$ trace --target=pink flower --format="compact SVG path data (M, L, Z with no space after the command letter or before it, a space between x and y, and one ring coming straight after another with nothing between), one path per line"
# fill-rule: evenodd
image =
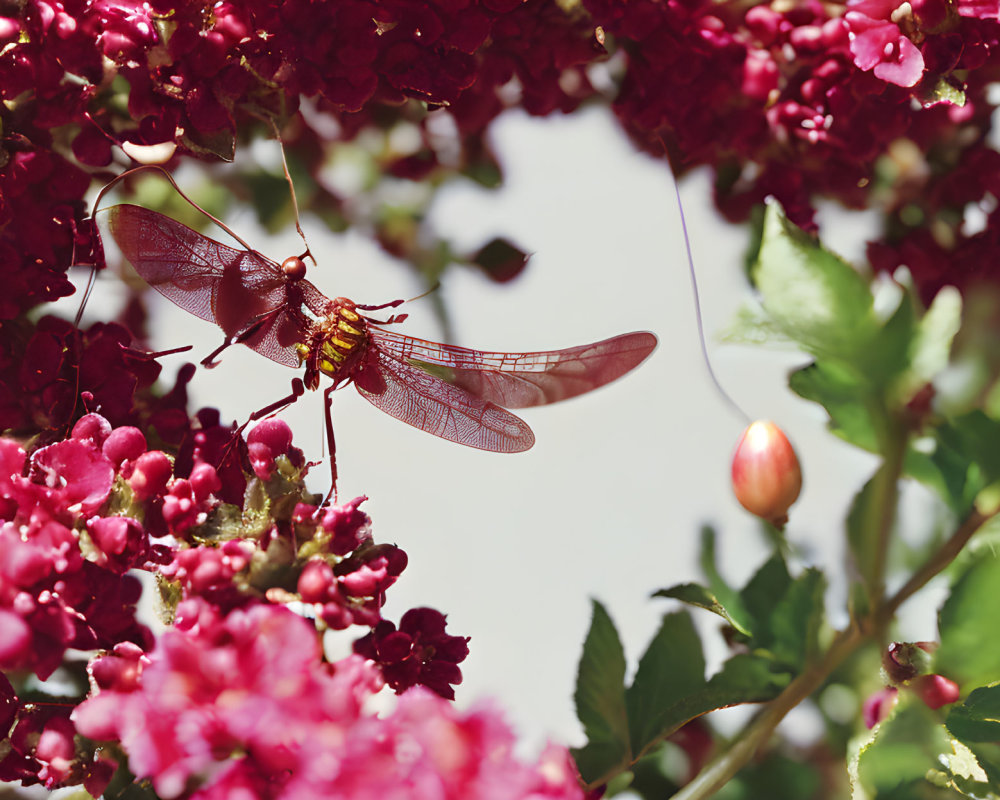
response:
M891 18L897 9L894 0L850 0L848 4L849 9L845 16L850 32L850 47L856 66L865 71L872 71L881 80L903 87L911 87L920 81L924 71L924 60L920 51Z
M324 662L314 626L284 608L258 605L224 615L202 601L187 601L178 610L177 627L164 634L155 650L146 657L134 648L95 660L91 671L102 690L82 704L71 717L81 734L100 740L117 739L129 757L129 768L140 778L150 778L159 796L172 799L192 790L194 798L221 798L243 790L253 797L327 797L336 800L373 800L396 796L409 798L472 797L583 800L574 767L565 749L549 748L537 764L526 764L513 757L514 736L491 706L463 713L432 693L416 690L402 697L394 713L377 717L367 710L369 700L383 685L377 668L355 655L332 665Z

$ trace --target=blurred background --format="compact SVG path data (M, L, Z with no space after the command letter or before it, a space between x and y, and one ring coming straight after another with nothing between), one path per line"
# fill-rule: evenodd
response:
M489 454L445 442L380 413L349 387L336 393L333 409L342 502L364 493L377 541L397 543L409 554L409 567L389 593L384 615L396 621L410 607L430 606L448 614L448 633L472 637L457 701L466 707L491 697L499 702L530 752L551 738L577 747L584 742L571 697L593 597L609 608L633 667L672 601L649 597L660 588L702 578L697 562L701 526L716 526L721 572L740 586L768 556L760 524L738 506L729 489L729 457L747 421L734 411L711 381L703 358L678 203L667 166L636 153L607 111L593 108L568 118L540 119L509 111L492 127L494 148L506 175L499 191L457 182L440 192L430 212L438 234L469 250L499 235L534 254L521 277L500 286L472 269L450 269L437 296L405 304L409 319L394 330L437 341L444 337L433 303L447 307L455 343L474 348L512 351L564 348L635 330L654 331L660 347L636 372L594 393L560 404L522 412L538 438L532 451L516 455ZM803 496L792 510L787 534L798 561L822 566L831 578L830 609L843 609L842 520L850 499L874 468L874 462L825 432L825 413L787 391L786 372L807 359L791 350L721 343L721 337L742 305L753 302L742 264L749 230L726 225L710 208L709 174L695 171L681 185L711 362L722 385L750 417L776 420L798 449L805 477ZM359 232L333 235L306 213L302 224L319 265L308 276L326 294L371 304L419 295L426 287ZM215 370L199 369L190 387L192 407L214 406L238 422L287 392L295 373L245 348L231 348ZM219 345L221 332L150 292L154 349L194 344L193 352L162 361L167 385L184 360L197 361ZM280 414L311 461L324 456L322 395L316 391ZM276 238L262 232L249 211L224 221L275 261L303 250L293 226ZM852 238L837 237L836 214L823 208L824 241L853 243L858 257L864 244L863 224L852 218ZM122 284L106 273L96 294L98 304L121 302ZM933 614L917 614L909 639L934 638ZM330 636L329 656L348 653L354 633ZM330 475L324 462L310 474L312 491L326 491ZM809 711L799 709L788 722L810 735ZM277 159L277 145L260 141L252 153ZM715 635L708 663L717 665L725 650ZM714 615L695 614L705 632L715 627ZM350 174L331 177L349 184Z

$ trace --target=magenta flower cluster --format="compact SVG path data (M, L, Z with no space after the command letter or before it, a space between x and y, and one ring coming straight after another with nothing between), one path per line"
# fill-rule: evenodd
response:
M354 655L333 664L325 663L312 625L283 607L259 605L221 615L217 609L196 598L178 606L176 626L162 636L155 651L147 656L127 646L92 662L92 675L101 691L78 707L71 718L79 732L95 740L120 742L129 755L129 767L137 777L150 779L160 798L319 797L359 800L401 796L412 798L472 797L577 799L584 797L565 750L550 748L537 765L527 765L514 758L512 735L495 710L488 707L462 713L431 692L418 689L403 695L393 713L379 717L368 710L369 701L382 685L382 677L372 663Z
M152 447L138 426L117 426L95 412L81 416L67 437L28 453L10 438L0 441L0 668L8 675L34 674L43 680L72 662L70 651L99 652L88 668L91 696L41 704L19 695L9 680L0 681L0 720L10 732L0 764L0 778L55 787L82 784L97 796L114 774L121 759L97 743L117 742L135 776L151 778L162 797L221 797L241 786L259 797L297 796L306 787L335 796L362 797L355 787L392 739L400 749L420 741L427 752L379 780L404 783L414 777L463 790L495 779L493 754L502 749L510 798L533 786L556 797L579 797L575 773L563 750L557 771L517 765L510 753L510 733L490 711L465 715L447 710L445 699L406 699L393 717L381 721L365 709L365 701L387 682L396 693L422 690L452 699L469 639L446 633L444 614L423 607L406 612L398 629L381 615L386 593L406 567L406 554L396 546L374 543L361 497L339 506L320 507L302 484L307 467L284 422L266 419L243 442L211 412L201 412L176 456ZM135 615L141 591L136 570L159 576L163 601L175 611L174 627L157 641ZM373 631L356 645L360 655L334 665L324 662L320 633L358 625ZM307 612L313 623L285 608L291 601ZM224 501L224 495L239 493L239 506ZM320 765L344 762L339 773ZM78 733L93 741L81 749Z

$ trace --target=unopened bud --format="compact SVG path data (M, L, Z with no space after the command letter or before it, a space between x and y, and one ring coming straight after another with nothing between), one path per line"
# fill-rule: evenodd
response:
M925 674L917 677L910 683L910 687L930 709L935 709L956 702L960 696L960 690L958 685L949 679L937 674Z
M745 509L781 528L787 521L787 511L799 496L802 483L801 469L795 452L787 438L778 426L769 421L755 421L747 428L738 444L732 460L731 476L734 494Z

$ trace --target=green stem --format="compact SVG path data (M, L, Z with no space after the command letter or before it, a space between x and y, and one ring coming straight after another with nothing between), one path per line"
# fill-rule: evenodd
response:
M898 505L899 487L908 439L906 428L896 420L889 420L882 445L884 460L880 470L879 495L873 505L875 518L872 531L876 539L875 552L869 575L869 603L872 610L883 604L885 589L885 577L890 543Z
M709 764L689 783L673 796L673 800L702 800L711 796L745 766L770 736L787 713L818 689L841 663L861 646L879 636L882 629L904 602L944 569L958 554L974 533L989 519L997 513L983 514L974 510L953 533L899 591L876 607L866 620L837 633L826 652L812 663L756 715L732 746Z
M790 683L778 697L768 703L727 751L708 765L702 772L673 796L674 800L700 800L708 797L728 782L754 755L760 746L766 742L785 715L816 690L836 667L866 639L858 627L852 627L838 633L824 657L814 663Z

